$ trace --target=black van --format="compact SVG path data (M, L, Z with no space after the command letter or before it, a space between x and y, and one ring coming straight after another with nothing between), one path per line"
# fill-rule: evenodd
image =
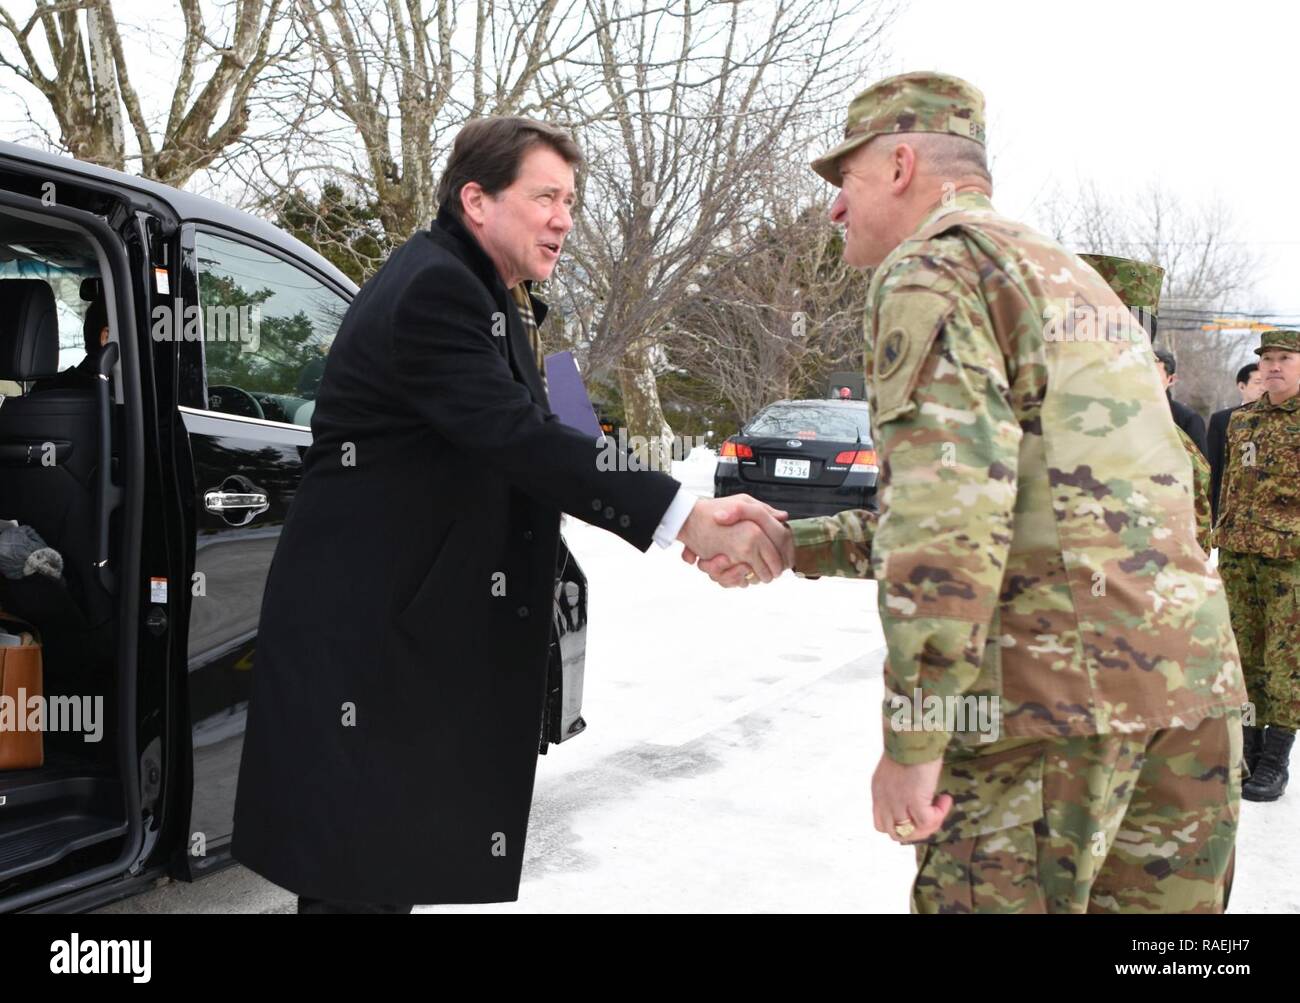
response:
M62 573L0 574L0 611L34 627L42 645L44 708L62 707L58 728L45 728L43 766L0 770L0 911L82 911L136 893L163 876L188 881L228 864L234 799L265 576L299 478L325 355L356 287L323 257L268 223L209 200L146 180L0 142L0 533L34 534L62 558ZM585 649L586 580L562 545L547 703L539 723L539 750L582 731L580 679ZM0 620L0 632L15 633L14 621Z

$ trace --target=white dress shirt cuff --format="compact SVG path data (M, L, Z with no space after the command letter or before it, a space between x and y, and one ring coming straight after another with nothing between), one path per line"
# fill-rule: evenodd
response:
M653 536L654 542L662 548L671 546L698 499L696 495L684 487L679 487L678 492L665 512Z

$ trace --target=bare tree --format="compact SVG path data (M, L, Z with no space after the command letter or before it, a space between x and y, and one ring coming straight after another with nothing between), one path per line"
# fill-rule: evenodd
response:
M763 178L774 161L804 162L808 146L861 82L891 11L871 0L734 0L475 0L295 0L295 21L314 58L294 68L293 100L282 102L283 114L311 124L305 147L279 162L244 158L258 176L247 179L265 203L281 204L283 192L311 176L338 184L352 202L375 208L389 245L402 241L433 216L437 168L461 123L479 115L516 114L547 118L572 128L587 155L582 202L564 264L546 292L557 306L547 341L574 344L589 371L614 369L632 432L669 444L671 439L656 392L655 365L664 358L658 342L702 263L726 251L752 222ZM299 208L314 199L295 197Z
M45 97L59 128L58 144L76 158L124 170L128 161L127 126L138 150L139 174L179 187L242 139L249 128L251 101L256 87L269 68L288 56L282 16L285 0L238 0L216 9L231 14L232 24L215 38L198 0L177 0L185 32L162 128L136 93L112 0L36 0L33 11L22 21L0 5L0 24L17 53L0 51L0 65Z
M581 134L589 161L583 205L571 243L572 261L562 272L562 304L571 323L578 324L590 371L612 366L620 388L629 430L659 445L661 466L668 465L672 438L657 391L655 372L664 359L660 346L684 300L699 294L702 267L742 248L745 231L759 224L773 164L804 163L810 140L821 134L828 116L839 117L852 91L864 79L889 11L862 3L812 0L720 4L686 0L658 8L610 3L596 28L598 85L568 99L570 117L585 124Z
M310 120L312 132L297 165L274 159L259 165L259 177L247 179L265 202L272 202L302 174L325 174L363 203L374 205L389 241L398 244L434 216L438 166L460 124L473 117L508 114L545 116L569 86L572 70L565 61L591 41L591 29L582 0L475 0L474 4L449 0L294 0L297 29L314 57L296 68L282 112L300 127Z
M672 312L664 342L668 362L697 376L691 384L728 403L735 423L743 422L772 400L804 396L824 396L824 381L831 370L863 369L862 304L866 281L842 261L843 236L829 221L823 192L816 191L814 175L800 164L772 171L765 213L743 245L698 270L697 284Z
M1153 182L1134 197L1115 196L1102 191L1095 183L1082 186L1075 196L1050 199L1044 214L1047 230L1076 250L1118 255L1156 263L1165 269L1158 339L1178 356L1177 397L1203 413L1237 402L1233 378L1247 351L1250 332L1225 326L1217 320L1217 313L1251 305L1259 256L1238 238L1231 211L1219 201L1190 205Z

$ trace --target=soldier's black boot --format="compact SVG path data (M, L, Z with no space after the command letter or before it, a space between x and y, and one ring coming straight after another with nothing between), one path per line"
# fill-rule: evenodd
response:
M1244 776L1248 778L1255 773L1262 747L1264 728L1257 726L1243 726L1243 757L1246 769Z
M1288 763L1295 736L1294 731L1270 725L1265 732L1262 749L1254 775L1243 785L1242 796L1249 801L1270 802L1279 799L1285 791L1289 778Z

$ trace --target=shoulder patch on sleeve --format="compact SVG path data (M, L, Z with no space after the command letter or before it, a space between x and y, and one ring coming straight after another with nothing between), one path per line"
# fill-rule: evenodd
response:
M891 291L884 296L880 309L871 377L877 422L886 422L904 413L912 407L911 399L924 362L930 353L937 335L955 307L947 296L929 289L910 287Z
M881 340L876 367L876 377L880 380L886 380L906 361L908 345L905 331L901 328L891 328Z

